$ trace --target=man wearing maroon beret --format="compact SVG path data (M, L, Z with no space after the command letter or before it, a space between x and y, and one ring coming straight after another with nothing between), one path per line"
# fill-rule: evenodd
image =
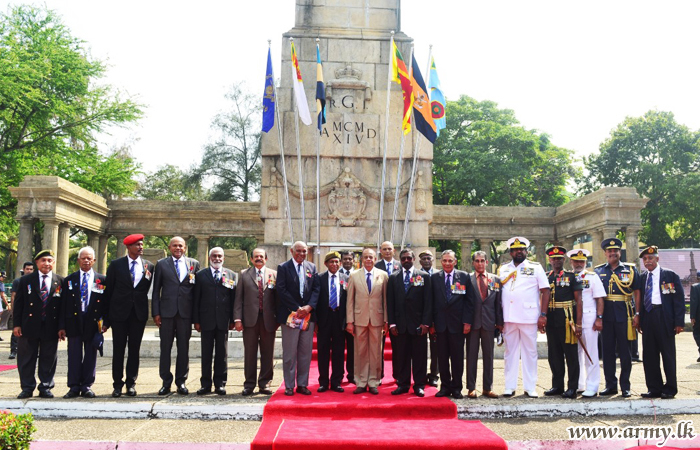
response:
M148 316L148 293L151 283L154 266L151 262L142 259L144 235L140 234L133 234L126 237L123 241L127 248L127 256L112 261L107 270L105 291L105 311L103 331L112 326L113 350L112 373L114 390L111 396L119 398L122 394L122 387L126 384L128 396L136 396L135 384L138 375L140 346ZM129 349L126 367L126 380L123 380L124 372L124 357L127 344Z

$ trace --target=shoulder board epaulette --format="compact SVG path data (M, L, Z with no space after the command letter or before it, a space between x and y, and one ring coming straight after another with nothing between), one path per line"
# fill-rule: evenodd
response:
M605 266L607 263L603 263L601 264L600 264L594 267L595 268L597 268Z
M542 265L538 262L534 261L529 261L530 263L538 265Z
M592 272L584 270L584 272L585 274L596 275L595 272Z
M633 263L629 263L625 262L621 264L632 267L636 267L637 266Z

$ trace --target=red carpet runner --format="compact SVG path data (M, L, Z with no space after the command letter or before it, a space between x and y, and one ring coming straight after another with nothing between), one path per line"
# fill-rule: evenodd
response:
M306 396L297 393L293 396L284 396L284 382L267 403L265 407L261 426L251 445L251 450L289 450L301 448L312 450L324 450L335 447L345 450L362 450L503 449L508 449L505 441L478 421L457 420L457 406L447 398L435 398L436 388L426 387L424 399L410 393L398 396L390 395L396 386L392 378L391 360L385 356L385 376L377 396L367 393L356 395L352 393L356 385L344 383L345 392L339 393L329 391L318 394L318 368L314 350L308 386L314 395ZM386 351L391 352L388 339Z
M0 372L1 372L9 370L13 370L17 368L17 365L0 365Z

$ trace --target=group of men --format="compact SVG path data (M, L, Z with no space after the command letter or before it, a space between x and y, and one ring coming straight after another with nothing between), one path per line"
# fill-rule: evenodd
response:
M380 261L374 249L363 249L360 269L353 269L353 252L330 252L324 256L325 271L319 274L315 265L307 260L308 247L303 241L292 244L290 259L274 270L267 266L267 251L256 247L251 257L252 267L238 274L224 267L224 250L216 246L209 251L209 267L200 269L200 262L186 256L186 241L176 236L169 243L169 256L153 264L143 258L143 235L133 234L123 240L128 254L111 262L105 275L94 272L95 252L88 246L78 251L79 270L64 278L53 272L55 256L50 249L38 252L33 265L25 263L24 274L13 286L14 324L21 389L18 398L30 398L37 387L35 376L38 361L39 397L52 398L59 340L68 339L68 391L63 398L96 396L91 388L95 380L97 352L102 352L103 335L111 326L113 341L113 397L135 396L141 342L148 317L148 292L153 287L151 313L160 335L160 395L170 394L174 382L176 393L188 396L189 344L193 328L201 334L202 370L198 395L226 394L228 335L234 329L243 333L245 378L242 395L271 394L275 332L281 326L285 395L309 395L309 372L315 335L317 339L319 391L343 392L343 377L355 385L354 394L377 393L383 377L385 335L391 338L394 396L411 392L423 398L426 385L440 386L436 396L462 398L466 346L467 398L476 398L477 359L481 348L483 372L482 396L498 398L493 389L494 337L501 332L505 342L505 398L515 395L520 364L525 395L537 398L537 332L546 333L553 386L544 395L595 397L600 383L597 341L601 331L605 387L600 396L619 393L615 365L619 355L621 366L619 384L623 397L630 397L631 341L641 332L647 392L641 396L671 398L677 394L674 336L684 328L684 295L679 276L659 266L658 249L652 245L639 254L647 271L641 276L633 265L620 262L621 241L613 237L602 242L608 262L586 272L589 251L553 246L546 250L552 269L549 273L538 263L527 260L529 242L524 237L512 237L507 244L512 261L500 267L497 275L488 272L489 258L482 250L472 254L473 274L458 270L454 250L444 250L440 256L441 270L434 269L432 253L402 249L396 261L392 243L382 243ZM177 341L175 373L171 372L171 350ZM664 384L659 363L662 359L666 379ZM573 270L563 268L567 255Z

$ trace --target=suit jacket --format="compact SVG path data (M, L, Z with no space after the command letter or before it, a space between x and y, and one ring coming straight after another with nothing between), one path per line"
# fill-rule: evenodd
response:
M49 285L49 295L45 312L45 317L42 321L43 304L40 294L40 278L41 272L37 271L24 276L20 280L14 303L13 310L15 325L21 327L23 336L32 339L40 338L45 339L58 339L58 328L61 300L61 293L63 278L52 271L52 278Z
M187 268L187 273L181 282L178 278L174 263L174 258L170 256L158 261L155 269L153 281L152 304L152 316L154 317L159 315L166 318L173 318L179 313L181 318L191 318L193 306L193 292L196 281L195 274L200 270L200 265L198 261L194 259L182 256Z
M500 279L494 274L486 272L487 278L493 280L493 285L487 282L487 295L486 299L482 299L478 284L476 277L476 272L471 274L471 281L474 298L474 309L472 326L472 330L478 330L482 328L490 330L494 330L496 325L503 326L503 316L500 285Z
M233 313L233 320L241 320L243 327L251 327L256 325L259 317L259 306L257 274L257 269L254 267L242 271L240 275L239 282L236 291ZM264 327L268 332L272 332L276 330L278 326L275 315L277 306L277 291L276 287L277 279L277 272L265 266L263 277L263 323Z
M665 269L660 267L659 286L666 332L671 336L675 335L674 327L684 327L685 311L685 300L683 287L679 277L674 271ZM640 302L640 323L647 312L644 306L644 290L642 290ZM647 282L648 272L645 272L641 277L641 285L643 289ZM663 293L663 284L670 285L674 288L668 289L668 293ZM675 292L670 291L675 290Z
M85 313L82 313L81 287L81 271L79 270L65 278L62 286L61 309L59 321L59 330L65 330L67 337L82 337L83 341L87 341L93 338L95 333L99 331L98 321L102 318L106 285L106 275L94 272L93 286L89 286L90 293L88 306Z
M382 270L386 272L386 261L382 259L381 259L376 263L375 264L375 268L381 269ZM400 270L401 268L399 261L392 259L393 268L392 273L392 274L396 271Z
M414 281L409 284L408 292L405 290L403 269L393 272L389 277L387 288L387 297L388 319L389 325L396 325L398 332L403 334L407 333L416 335L420 334L418 327L422 325L430 326L432 322L432 292L430 276L422 270L414 268L412 277ZM416 280L420 276L420 281Z
M233 318L233 310L236 293L236 287L239 283L236 273L226 268L221 268L221 277L217 283L210 268L205 268L197 272L194 291L193 323L200 325L202 331L208 331L217 330L221 331L228 330Z
M299 294L299 279L294 260L291 259L278 266L277 277L277 321L281 324L285 324L289 315L293 312L297 311L299 307L309 305L312 309L310 321L315 321L319 295L320 287L315 265L308 261L303 261L303 271L304 295L302 299Z
M129 268L128 257L124 257L113 260L108 267L106 277L106 290L104 310L104 323L108 328L112 321L126 321L133 309L139 321L146 322L148 318L148 295L154 271L154 265L141 257L144 270L143 276L135 288L133 284Z
M337 320L333 321L334 317L331 313L330 308L329 272L325 271L319 275L319 286L320 284L319 300L316 311L316 318L319 328L335 326L342 330L346 326L347 290L349 277L339 271L336 274L339 280L340 287L337 293L338 297L338 306L339 316Z
M700 322L700 283L692 285L690 295L690 318L696 320L696 322Z
M388 273L376 267L372 269L371 276L372 283L371 292L368 292L365 273L364 269L357 270L350 275L348 286L346 314L346 323L352 323L357 326L384 326L388 321L388 312L386 298L386 292L388 281Z
M465 294L458 294L452 293L446 299L445 286L445 273L443 269L431 276L431 281L433 292L433 318L434 326L437 332L463 333L463 324L472 324L475 298L475 294L471 284L471 278L469 274L460 270L453 270L453 275L451 281L452 286L458 284L465 286Z

